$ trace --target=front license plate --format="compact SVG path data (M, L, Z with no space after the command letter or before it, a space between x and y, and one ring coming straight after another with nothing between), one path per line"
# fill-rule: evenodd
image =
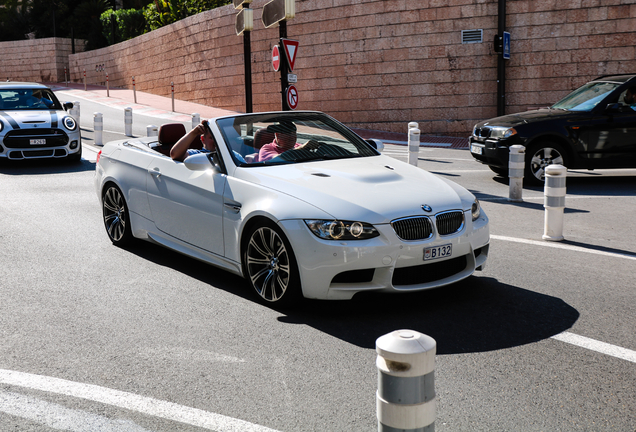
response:
M483 151L482 147L480 146L475 145L471 145L471 153L482 155Z
M423 257L423 261L436 259L440 258L452 256L452 244L446 244L448 245L443 245L424 249L424 253Z
M30 145L45 145L46 143L46 139L30 139Z

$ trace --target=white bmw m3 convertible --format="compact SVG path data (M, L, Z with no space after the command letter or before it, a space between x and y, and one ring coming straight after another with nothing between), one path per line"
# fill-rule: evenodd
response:
M209 128L216 142L216 151L193 154L180 163L170 158L170 148L186 131L182 124L163 124L157 137L124 140L107 143L98 156L95 184L102 208L106 231L114 244L122 245L136 238L154 242L246 278L263 302L288 303L301 296L318 299L349 299L357 293L366 291L407 292L440 287L466 278L485 266L490 242L488 220L475 196L459 185L382 154L382 142L374 140L365 141L345 126L324 113L304 111L245 114L209 119Z

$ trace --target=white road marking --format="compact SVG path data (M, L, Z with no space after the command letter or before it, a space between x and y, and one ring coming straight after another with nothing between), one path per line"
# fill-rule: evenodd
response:
M490 235L491 239L527 244L538 246L549 247L579 252L583 252L587 253L616 258L621 258L631 260L636 260L636 255L624 254L616 252L609 252L586 248L584 247L545 241L541 241L526 239L503 236L495 235Z
M90 384L79 383L58 378L44 376L9 370L0 369L0 383L22 387L84 399L138 412L143 414L183 423L219 432L277 432L272 429L245 421L165 401Z
M0 411L13 416L23 418L38 424L54 429L75 432L150 432L149 430L141 427L132 421L119 419L110 419L104 416L67 408L61 405L44 401L36 398L0 390Z
M631 350L592 339L567 332L564 332L551 337L554 339L581 347L604 354L635 363L636 363L636 351Z

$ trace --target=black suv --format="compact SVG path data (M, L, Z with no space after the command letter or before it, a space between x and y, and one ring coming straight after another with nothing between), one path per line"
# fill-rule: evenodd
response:
M602 76L582 86L551 107L498 117L477 124L469 140L471 154L479 161L488 165L495 173L508 177L509 146L517 144L526 146L526 157L524 179L526 183L539 184L544 181L544 172L547 165L557 163L572 169L619 168L636 168L636 74Z

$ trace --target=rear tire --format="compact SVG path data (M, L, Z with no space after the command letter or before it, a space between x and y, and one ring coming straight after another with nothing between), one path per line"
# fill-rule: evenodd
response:
M113 184L108 184L104 190L102 198L104 224L108 235L112 243L118 246L123 246L130 243L133 238L130 225L129 211L121 190Z
M260 301L266 304L280 306L289 306L297 302L301 297L301 289L299 273L292 248L282 231L275 223L268 220L256 224L249 231L246 243L243 249L243 255L244 275L258 296Z
M545 170L549 164L560 164L567 167L568 162L565 150L561 145L551 142L541 142L530 147L526 154L524 180L527 184L540 185L544 185Z

